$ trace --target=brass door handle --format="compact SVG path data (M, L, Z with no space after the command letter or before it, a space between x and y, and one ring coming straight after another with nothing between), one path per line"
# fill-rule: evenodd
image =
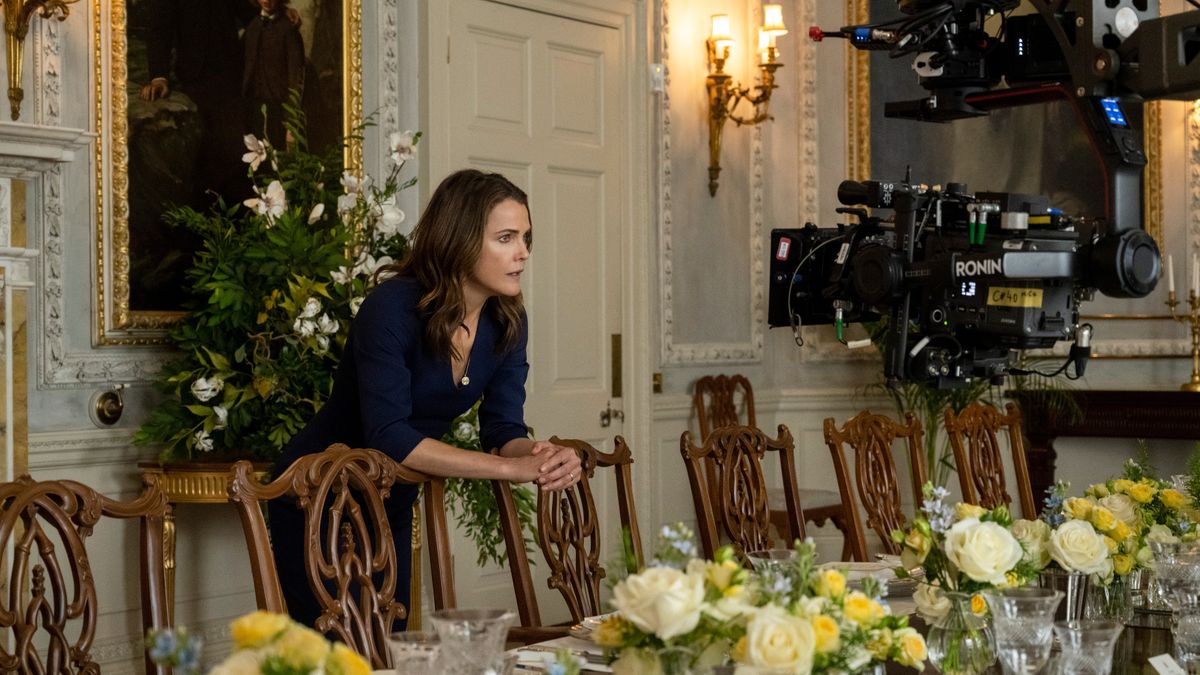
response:
M606 404L606 408L600 412L600 425L605 428L610 427L614 418L622 422L624 421L624 412L620 409L615 410L611 408L611 401Z

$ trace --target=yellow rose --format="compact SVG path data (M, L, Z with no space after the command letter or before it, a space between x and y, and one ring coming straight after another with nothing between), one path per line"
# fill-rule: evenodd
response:
M1085 495L1101 498L1109 496L1110 492L1105 484L1101 483L1091 485L1085 492Z
M342 643L335 643L326 666L326 672L330 675L369 675L372 671L367 661Z
M743 635L734 645L731 651L731 656L735 662L740 663L745 662L747 650L747 638Z
M884 615L883 609L877 602L858 591L853 591L846 596L843 607L845 616L858 624L866 626L872 625L880 620Z
M1097 505L1092 508L1090 516L1088 519L1099 531L1107 533L1112 531L1116 526L1119 521L1111 511L1102 506Z
M926 644L924 638L914 629L909 627L896 630L895 637L900 649L897 661L902 665L920 670L927 656Z
M1106 547L1109 554L1115 553L1119 547L1118 542L1109 536L1105 535L1102 535L1103 542Z
M1126 575L1131 571L1134 561L1132 556L1125 554L1118 554L1113 556L1113 562L1114 572L1118 575Z
M986 602L982 595L977 593L971 597L971 611L977 615L982 615L986 612L987 608Z
M1109 534L1114 539L1119 542L1124 542L1134 535L1132 528L1123 521L1118 521L1117 524Z
M1064 505L1064 511L1070 519L1083 520L1087 520L1091 514L1093 502L1087 498L1072 497L1065 500Z
M833 569L824 569L819 572L816 589L819 595L827 598L834 599L841 597L845 593L846 585L846 578L839 570Z
M904 538L901 556L902 565L909 569L923 564L932 547L932 538L917 528L911 528Z
M988 511L982 507L977 505L959 502L961 503L956 504L955 510L956 520L963 520L969 518L980 518Z
M885 661L890 653L893 643L893 635L891 629L883 628L872 632L865 646L868 651L878 660Z
M1176 490L1168 488L1163 490L1159 493L1163 504L1169 508L1175 510L1179 510L1188 503L1188 498L1183 494Z
M1131 498L1140 503L1145 504L1152 501L1157 491L1153 486L1145 483L1137 483L1128 490L1128 494Z
M816 641L816 651L820 653L827 653L837 650L840 646L840 630L837 621L826 615L819 614L810 618Z
M705 571L707 580L716 588L723 592L727 591L734 583L735 577L742 568L738 563L732 560L728 560L718 563L708 563Z
M270 642L288 628L291 623L289 616L262 611L257 611L241 617L231 623L231 634L237 649L258 648Z
M1135 485L1134 481L1127 479L1118 479L1113 482L1112 491L1116 493L1128 493L1131 488Z
M322 663L330 653L330 646L323 636L316 632L305 627L294 624L272 644L272 648L279 654L286 663L302 669L313 669Z
M618 614L612 614L597 626L591 637L598 645L606 647L616 647L622 644L627 624Z

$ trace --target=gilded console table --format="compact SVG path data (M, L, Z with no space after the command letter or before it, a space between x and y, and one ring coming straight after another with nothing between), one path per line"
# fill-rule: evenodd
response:
M156 474L170 504L228 504L228 483L232 463L213 462L173 463L147 461L138 463L143 475ZM420 603L421 581L420 553L421 549L419 501L414 504L412 564L410 591L409 630L420 629ZM174 621L176 528L173 508L168 510L164 523L164 564L169 621ZM258 462L255 466L255 477L262 482L268 478L270 465Z
M1200 440L1200 393L1173 390L1155 391L1079 390L1053 391L1050 396L1037 392L1008 392L1008 396L1017 402L1021 409L1025 435L1029 441L1026 452L1035 499L1040 500L1046 489L1054 483L1056 452L1052 442L1059 436Z

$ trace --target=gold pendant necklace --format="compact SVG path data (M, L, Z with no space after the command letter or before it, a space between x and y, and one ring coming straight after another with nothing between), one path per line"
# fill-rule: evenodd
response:
M471 356L471 349L467 349L466 359L464 365L462 377L459 380L459 386L464 387L470 385L470 379L468 375ZM460 322L460 326L466 331L468 338L470 337L470 330L465 323ZM473 342L471 346L473 347Z

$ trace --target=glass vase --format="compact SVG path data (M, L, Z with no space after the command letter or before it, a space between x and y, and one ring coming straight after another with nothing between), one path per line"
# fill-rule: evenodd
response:
M1131 589L1128 579L1122 576L1115 576L1108 586L1098 583L1090 584L1084 612L1084 619L1103 619L1125 624L1133 617L1133 603Z
M944 594L950 602L950 607L946 614L936 621L929 630L927 637L928 656L932 665L945 675L975 675L984 672L995 660L991 631L985 616L972 611L972 594L948 592Z

